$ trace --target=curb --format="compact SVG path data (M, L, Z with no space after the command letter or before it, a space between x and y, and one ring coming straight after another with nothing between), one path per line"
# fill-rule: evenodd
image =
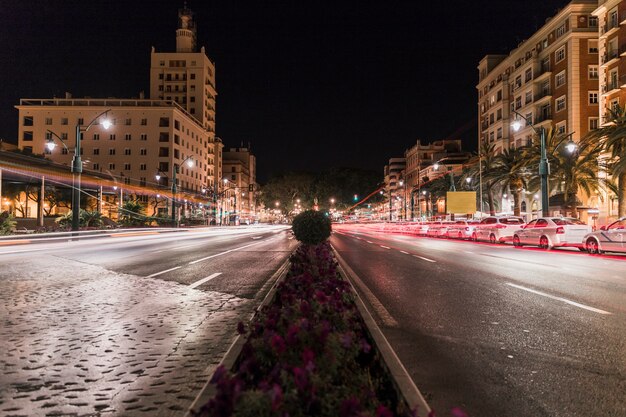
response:
M388 369L396 386L394 387L400 396L404 398L410 410L418 409L417 416L424 417L431 413L431 409L410 376L369 311L355 287L353 282L357 276L339 254L335 248L331 246L339 265L339 272L350 284L356 296L355 302L360 313L377 347L381 354L384 363Z
M271 277L267 283L272 283L270 289L265 296L260 304L249 317L248 322L252 320L255 315L266 305L270 303L273 299L278 285L285 277L289 269L290 263L288 258ZM209 383L213 376L211 376L197 395L188 410L183 417L193 417L197 415L202 407L215 395L215 386ZM247 341L247 336L238 334L218 365L230 370L235 366L238 357L243 347Z

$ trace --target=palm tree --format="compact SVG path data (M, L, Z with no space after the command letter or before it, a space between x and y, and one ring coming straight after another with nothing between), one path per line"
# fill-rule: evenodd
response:
M489 207L490 215L495 215L496 211L494 193L495 193L496 183L493 181L492 174L495 169L496 154L495 151L495 145L482 142L480 148L479 155L474 156L468 163L468 167L461 179L461 182L464 182L466 178L470 178L474 179L482 177L482 183L486 192L487 202ZM478 181L473 181L474 189L479 185Z
M521 203L522 191L527 187L528 181L527 179L528 175L524 163L523 155L521 150L513 148L506 150L494 157L493 168L488 177L488 181L493 181L494 185L499 186L502 190L509 188L514 198L514 216L521 216Z
M590 140L597 140L604 150L610 154L610 159L607 164L609 171L615 179L617 176L618 217L626 216L626 107L617 105L613 108L608 108L608 119L606 125L590 133Z

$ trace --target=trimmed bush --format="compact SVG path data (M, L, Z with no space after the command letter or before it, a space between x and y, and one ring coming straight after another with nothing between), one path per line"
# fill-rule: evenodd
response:
M331 231L331 221L326 215L321 212L312 210L308 210L296 216L293 221L292 228L296 239L304 244L315 245L325 242L330 237Z
M10 234L15 229L16 223L13 217L9 212L5 211L0 213L0 235L6 235Z

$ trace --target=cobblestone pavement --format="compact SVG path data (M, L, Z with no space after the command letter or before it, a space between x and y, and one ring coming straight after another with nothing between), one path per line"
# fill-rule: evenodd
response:
M190 404L236 336L236 323L249 317L255 306L255 300L238 298L226 293L193 289L177 283L115 273L100 267L41 254L33 254L39 258L35 266L25 258L1 264L0 272L0 416L181 416Z

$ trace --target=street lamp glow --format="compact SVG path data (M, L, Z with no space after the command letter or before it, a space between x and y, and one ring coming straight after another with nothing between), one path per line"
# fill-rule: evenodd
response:
M156 176L155 174L155 179L158 181L160 181L161 177L161 175L157 174Z
M53 140L51 140L46 143L46 148L50 151L55 150L53 149L57 146L56 145Z
M577 148L577 144L572 141L570 141L565 147L569 153L573 153Z
M425 191L422 191L422 194L425 195L427 194L427 191L423 190Z
M224 178L223 181L225 185L227 184L228 180L227 178Z
M276 207L279 207L280 206L280 202L276 201L275 204Z
M335 199L333 198L331 198L330 201L331 204L334 204L335 203Z
M402 180L399 181L399 186L402 187L404 185L404 181Z
M192 159L190 159L192 158L188 159L186 163L188 167L191 167L189 168L193 167L194 163Z
M468 177L465 179L467 184L470 184L472 182L472 178L470 177Z
M520 120L515 120L511 125L514 131L516 132L520 130L522 126L522 124Z
M111 121L108 119L104 119L101 123L104 129L108 130L112 125Z
M438 170L439 168L439 163L435 163L433 166L434 170Z

